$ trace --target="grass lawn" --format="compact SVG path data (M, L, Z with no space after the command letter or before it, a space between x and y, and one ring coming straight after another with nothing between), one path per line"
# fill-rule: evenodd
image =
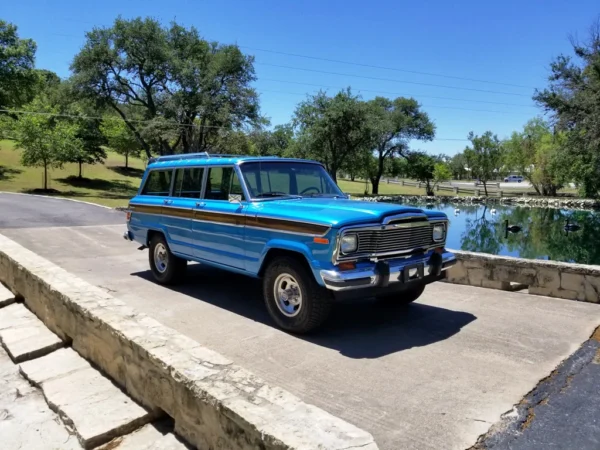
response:
M142 160L130 157L129 164L129 170L125 170L123 157L112 152L108 152L108 156L104 164L84 165L83 170L84 180L77 179L78 169L77 164L67 164L61 169L49 169L48 188L57 191L49 195L76 199L113 207L127 205L129 199L134 196L138 188L144 169L144 164ZM34 193L34 190L43 188L43 168L24 167L20 164L21 150L15 150L12 141L0 141L0 191ZM411 186L402 186L397 184L382 182L379 187L380 195L425 195L425 189ZM363 195L365 191L365 180L352 181L346 180L338 180L338 184L345 193L357 195ZM442 196L454 196L453 191L439 191L435 194ZM372 193L372 188L369 182L368 189ZM570 188L562 191L575 191ZM468 194L460 193L462 197Z
M425 187L421 188L411 186L402 186L399 184L392 183L388 184L384 181L379 183L379 195L426 195ZM338 179L337 183L344 193L358 195L364 195L365 189L365 181L354 181ZM436 195L441 196L454 196L455 194L451 191L441 191L436 192ZM368 183L368 190L370 195L372 192L372 187L370 183ZM458 194L462 196L467 194Z
M77 179L78 171L78 164L67 164L61 169L49 169L48 182L48 188L58 191L50 195L86 201L112 207L127 205L129 199L134 196L139 186L140 180L144 170L144 164L141 159L129 158L129 170L124 169L124 157L108 151L108 156L104 164L88 165L83 166L83 180ZM36 189L43 189L43 168L24 167L20 164L21 150L14 150L14 144L10 141L0 141L0 191L31 193Z

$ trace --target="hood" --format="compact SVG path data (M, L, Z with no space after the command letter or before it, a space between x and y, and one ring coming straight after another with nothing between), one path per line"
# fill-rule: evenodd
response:
M258 202L251 204L248 210L249 214L254 213L270 217L300 221L304 220L333 227L337 227L365 223L377 223L382 221L384 217L391 215L410 212L426 214L428 218L446 218L445 214L441 212L421 209L414 207L388 203L329 198L303 198L301 199L292 199Z

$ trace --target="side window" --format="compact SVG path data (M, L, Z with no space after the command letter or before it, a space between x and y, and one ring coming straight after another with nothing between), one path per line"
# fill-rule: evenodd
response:
M148 175L144 186L141 195L162 196L169 196L170 192L171 181L173 170L152 170Z
M205 195L205 199L222 200L228 201L230 193L231 194L243 195L241 184L236 173L232 167L213 167L209 169L207 180Z
M174 197L192 198L196 199L200 198L201 189L204 170L203 168L185 168L176 170L173 194Z

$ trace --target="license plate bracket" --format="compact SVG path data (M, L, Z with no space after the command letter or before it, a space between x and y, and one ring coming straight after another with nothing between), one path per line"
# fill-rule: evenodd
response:
M409 265L405 266L400 277L403 283L407 283L418 280L422 279L424 276L424 263Z

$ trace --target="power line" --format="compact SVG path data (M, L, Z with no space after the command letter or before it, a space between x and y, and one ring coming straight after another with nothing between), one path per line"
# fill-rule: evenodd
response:
M44 112L38 111L28 111L18 110L0 109L0 113L24 114L48 116L67 118L90 120L106 120L106 117L94 116L88 116L69 114ZM183 124L175 122L172 122L167 125L171 125L181 127L206 128L217 129L225 129L231 131L231 127L215 126L203 126L192 124ZM117 117L112 117L109 119L121 121L119 120L135 123L148 123L153 121L151 120L124 120ZM434 138L433 141L468 141L468 139L448 138Z
M399 96L406 96L424 98L438 99L442 100L459 101L500 105L536 108L534 105L530 105L511 103L477 100L459 98L424 95L412 95L405 93L365 89L353 87L357 92L367 92ZM310 83L292 81L267 78L260 78L260 81L269 81L292 84L311 86L330 89L345 89L345 87L340 87Z
M236 44L232 44L241 48L268 53L308 59L362 67L406 73L430 76L451 79L474 82L491 84L514 87L528 89L534 89L537 87L504 82L495 81L441 74L394 67L389 67L350 61L339 60L331 58L326 58L312 55L308 55L269 49L260 48L249 46ZM50 33L53 35L64 37L75 38L79 39L81 36L59 33ZM63 19L61 20L77 21L73 19ZM80 22L83 23L90 24L90 22Z
M508 114L512 115L516 114L531 115L527 113L516 113L508 111L489 110L481 109L464 108L460 107L448 106L437 105L423 104L422 107L427 108L436 109L434 108L443 109L447 109L464 111L481 112L491 113ZM256 92L263 93L268 92L293 95L304 96L308 94L302 93L293 92L265 89Z
M416 74L467 81L500 85L531 89L535 89L535 87L509 83L486 80L476 79L456 76L439 74L412 70L388 67L368 64L320 57L279 51L259 48L241 45L237 45L241 48L264 52L289 56L336 63L371 68L393 71Z
M256 62L256 64L273 67L319 73L342 76L375 80L380 81L392 82L406 84L410 84L451 89L488 93L525 97L529 97L529 95L523 94L513 93L498 91L478 89L444 85L440 85L428 83L416 82L368 76L343 73L326 71L315 69L311 69L267 63Z

